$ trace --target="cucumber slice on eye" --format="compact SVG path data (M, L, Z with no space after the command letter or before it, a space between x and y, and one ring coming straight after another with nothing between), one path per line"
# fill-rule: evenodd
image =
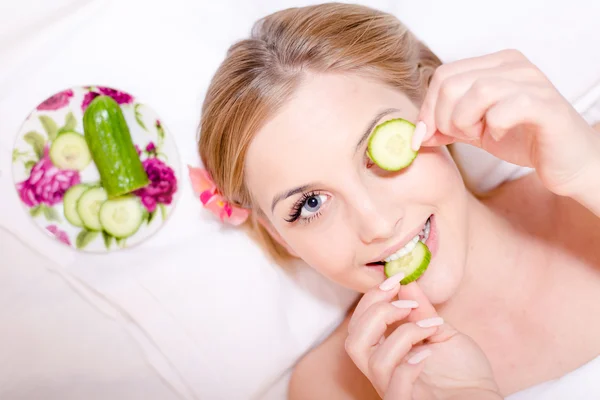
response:
M412 136L416 126L410 122L400 118L396 118L385 122L377 126L374 131L369 140L367 153L370 159L381 168L388 171L398 171L410 165L416 157L418 152L412 150L411 146Z
M405 275L404 279L400 281L400 284L405 285L418 279L426 271L431 259L431 252L425 244L419 241L411 252L405 256L395 260L386 263L384 269L386 277L390 277L402 271Z

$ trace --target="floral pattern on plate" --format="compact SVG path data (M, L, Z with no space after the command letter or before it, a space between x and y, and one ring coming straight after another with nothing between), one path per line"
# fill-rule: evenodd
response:
M38 226L51 237L68 246L87 252L106 252L136 245L154 234L168 218L177 200L180 179L179 158L176 145L161 121L152 109L136 100L134 96L122 91L102 86L72 87L53 95L39 104L24 122L17 136L12 155L14 185L22 204ZM138 154L150 181L148 185L133 192L144 209L144 221L136 233L125 239L114 238L105 231L96 231L74 225L65 218L63 198L69 188L78 184L101 185L99 173L93 161L81 171L60 168L54 165L49 154L53 142L61 133L72 132L83 134L83 115L90 102L99 95L111 96L121 107Z

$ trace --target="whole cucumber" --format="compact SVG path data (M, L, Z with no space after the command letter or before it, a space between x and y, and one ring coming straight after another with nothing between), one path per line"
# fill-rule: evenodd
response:
M126 194L145 186L150 182L134 146L129 129L119 104L112 97L100 95L92 101L84 112L83 123L85 138L100 175L102 184L109 197L114 197Z

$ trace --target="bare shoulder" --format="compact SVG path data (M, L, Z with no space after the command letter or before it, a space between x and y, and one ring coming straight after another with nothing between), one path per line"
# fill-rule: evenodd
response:
M368 380L354 364L345 351L345 342L349 316L344 321L325 341L302 358L294 369L289 386L289 400L319 399L340 400L379 400L380 398Z

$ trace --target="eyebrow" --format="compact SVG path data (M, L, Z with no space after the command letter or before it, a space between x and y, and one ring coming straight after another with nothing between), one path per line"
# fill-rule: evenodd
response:
M355 152L359 151L362 146L371 134L376 125L383 117L387 115L395 112L399 112L401 110L394 108L389 108L384 110L383 110L373 117L367 126L362 135L356 146Z
M271 208L271 212L273 212L276 205L279 201L286 199L296 194L303 192L313 185L303 185L298 187L297 187L285 192L283 192L275 196L272 202Z
M359 141L356 146L356 151L358 151L370 135L376 125L382 117L401 110L394 108L389 108L381 111L373 117L367 126L362 135ZM281 193L277 194L273 199L271 206L271 212L274 212L274 209L277 203L292 196L305 191L309 188L315 186L311 184L303 185Z

